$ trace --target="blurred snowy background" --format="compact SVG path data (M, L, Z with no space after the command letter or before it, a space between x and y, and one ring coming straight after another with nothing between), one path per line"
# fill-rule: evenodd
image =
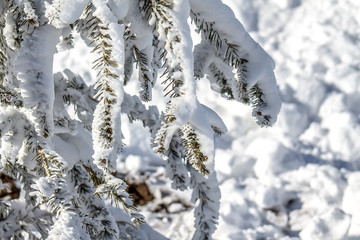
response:
M251 108L236 102L229 102L211 90L206 78L197 82L199 100L216 111L223 119L229 130L227 134L216 138L216 167L222 195L219 224L213 239L223 240L262 239L305 239L313 240L360 239L360 70L360 0L222 0L234 10L235 14L256 41L272 56L276 63L276 75L283 104L277 123L271 128L259 128L251 116ZM170 239L190 239L193 232L193 206L190 202L190 192L173 191L170 187L170 182L165 175L164 162L150 149L150 135L140 122L130 124L124 115L125 148L118 166L119 174L127 177L148 224ZM70 68L90 82L95 73L87 68L93 60L84 44L84 48L63 52L57 56L58 65L54 71ZM159 105L161 90L160 86L154 93L154 101L149 103ZM130 84L125 88L137 88ZM194 42L198 39L195 33Z

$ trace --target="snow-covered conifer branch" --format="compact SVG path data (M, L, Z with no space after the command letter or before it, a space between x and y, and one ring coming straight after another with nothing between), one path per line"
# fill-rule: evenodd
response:
M43 149L39 144L38 149L38 153L37 153L35 158L39 163L42 167L44 171L46 176L50 178L59 177L64 170L64 166L65 164L59 156L52 152L46 151L46 149Z
M111 177L107 179L105 183L98 186L95 195L106 198L111 200L111 203L115 205L118 208L122 207L126 212L126 213L130 215L131 219L136 227L139 228L139 225L145 222L144 217L137 213L137 209L134 205L130 195L124 190L127 188L127 184L123 181L117 178Z
M3 239L23 239L26 237L29 239L37 240L46 238L48 234L47 233L49 230L48 225L45 223L51 221L51 215L46 211L41 210L37 207L29 205L25 205L22 201L18 200L12 200L10 210L8 210L12 213L8 215L6 219L2 219L0 223L0 234Z
M154 131L154 127L157 122L159 118L159 114L158 109L154 106L149 106L147 109L146 107L142 102L138 96L132 96L128 94L124 93L124 100L122 104L121 109L122 113L127 114L130 121L131 122L136 121L134 120L139 120L143 123L144 127L149 127L149 131L152 132Z
M143 14L152 26L153 25L158 35L158 39L160 42L158 46L159 47L158 51L161 52L160 57L163 63L165 70L162 76L166 75L166 79L162 83L167 86L164 88L165 96L169 95L171 97L179 97L185 93L185 89L181 90L185 80L181 56L177 53L182 51L182 46L184 39L182 39L181 27L177 25L179 24L179 19L176 19L179 13L174 12L175 2L168 0L165 1L141 0Z
M180 133L174 135L172 140L166 153L164 154L167 158L167 162L166 166L167 172L168 177L172 180L172 188L175 189L185 190L188 189L190 179L189 178L189 174L184 163L186 154L182 151L184 151L179 135L182 133L178 132Z
M234 68L235 74L235 80L231 87L233 97L244 103L251 103L253 108L253 116L257 119L257 123L262 126L268 126L273 124L276 120L280 107L280 100L278 96L273 70L274 64L272 60L256 42L250 37L241 24L235 17L231 10L219 0L212 0L200 1L191 0L191 18L199 30L203 34L203 38L208 41L213 48L213 54L218 57L222 58L228 65ZM213 11L214 9L220 14L227 17L221 20L214 18ZM254 91L252 88L257 84ZM206 8L202 7L206 4ZM255 104L259 102L263 104Z
M220 93L220 94L228 99L234 99L233 90L232 92L231 83L231 79L228 78L222 70L223 68L218 67L214 62L209 65L208 70L209 68L209 79L213 84L212 85L212 89Z
M52 75L52 69L53 55L56 51L56 47L60 34L58 30L49 25L45 25L35 29L33 33L25 36L17 59L16 66L17 77L20 81L22 95L24 99L25 107L32 109L32 112L38 133L46 138L52 135L54 126L53 119L54 86Z
M151 72L151 67L148 55L144 52L140 51L136 46L133 46L134 57L137 64L139 68L139 72L140 88L141 86L142 90L140 93L141 98L143 101L147 101L151 100L151 95L153 82L153 75Z
M16 20L14 15L20 16L19 14L18 8L16 8L13 1L5 1L1 12L0 13L4 17L0 19L0 102L6 104L10 104L18 107L22 106L23 102L19 92L16 88L19 87L14 84L13 79L15 78L13 68L14 55L13 51L19 47L21 39L17 33Z
M160 127L157 129L156 134L154 137L154 148L157 153L162 154L166 151L167 147L167 141L169 141L168 138L169 132L168 134L168 129L170 126L171 122L175 120L176 119L174 115L166 115L162 114L159 120L160 124Z
M6 219L8 216L10 212L10 205L6 203L1 200L0 203L0 219ZM7 188L2 185L0 185L1 189Z
M110 199L112 204L114 204L117 208L122 207L131 218L131 219L137 228L140 224L145 222L144 217L140 214L137 213L137 210L133 203L132 197L126 192L127 184L122 180L118 178L107 172L103 173L95 170L90 166L83 164L84 169L85 169L96 188L94 194L98 196L98 197Z
M210 171L204 163L208 161L208 157L202 153L201 149L199 148L201 147L200 142L196 133L192 126L190 124L186 124L180 128L180 135L181 141L184 147L190 164L203 175L206 176L210 173Z
M140 85L141 91L139 92L141 100L146 101L150 101L152 98L152 89L154 82L157 70L153 68L153 57L155 49L153 45L153 40L154 36L151 29L149 29L147 21L141 17L140 9L137 1L133 1L130 3L129 11L125 21L126 22L124 35L125 41L125 53L126 57L125 62L125 82L128 82L131 76L133 70L133 66L134 61L139 71L138 78Z
M117 23L116 17L111 11L109 7L100 1L94 1L85 8L85 13L84 26L79 26L89 32L90 46L93 46L93 51L99 56L94 62L93 68L98 71L96 87L97 93L95 96L99 101L95 110L92 131L93 129L93 136L94 146L96 146L94 155L95 163L108 171L114 171L116 159L122 148L121 123L120 114L123 95L123 85L124 47L123 38L124 26Z
M220 188L219 188L215 171L206 178L202 175L196 170L190 167L191 179L191 185L193 189L192 199L193 203L198 202L198 206L196 207L194 212L195 218L195 226L196 230L193 236L193 240L204 239L202 240L212 239L212 235L215 231L219 216L220 199L221 197Z
M72 187L76 193L76 197L72 199L74 202L74 209L78 214L81 218L81 221L83 228L90 237L92 239L102 236L103 237L98 239L113 239L118 231L113 219L108 209L102 201L95 194L95 190L93 185L93 181L91 181L91 174L88 174L87 167L82 164L77 164L70 172L70 177L72 181L71 183ZM109 236L106 238L104 236Z
M22 26L23 30L23 31L27 31L31 32L34 28L39 26L40 22L40 20L36 12L37 10L36 4L34 0L23 0L21 4L22 4L23 11L24 15L22 19L21 20L20 25Z
M184 28L187 24L182 17L187 14L186 10L189 6L185 2L167 1L141 1L142 5L143 14L152 26L153 25L159 39L158 50L165 70L162 76L166 75L166 79L161 83L165 85L165 96L169 95L171 99L168 104L165 114L161 121L161 125L155 138L154 142L156 146L155 150L160 153L164 153L168 148L173 136L179 128L188 123L194 111L196 111L197 103L194 85L193 68L193 55L189 52L191 43L189 35L189 30ZM196 156L202 156L201 159L207 159L206 155L200 152L200 143L194 139L189 142L197 142L197 147ZM197 168L204 170L202 173L207 174L209 173L202 168ZM183 58L189 58L185 62ZM190 148L187 154L191 153Z
M129 81L133 73L133 67L134 59L133 54L132 47L129 47L129 44L126 44L125 50L125 54L124 71L124 85L126 85Z
M10 89L0 85L0 102L4 103L5 104L12 105L18 107L22 107L23 103L23 102L20 95L16 90Z
M4 33L5 21L4 17L3 19L2 17L0 20L0 84L2 87L6 79L6 76L8 72L7 59L8 61L8 47ZM1 12L1 14L4 14L4 12ZM1 99L3 98L1 95Z
M65 68L64 74L58 73L54 75L55 84L56 92L56 99L61 98L66 105L73 105L75 112L80 120L84 124L85 128L91 130L91 127L93 119L93 113L96 107L97 101L92 97L95 95L95 91L92 86L88 86L84 81L79 75L75 75L71 70ZM73 122L68 115L65 110L64 105L59 103L60 104L55 104L55 108L62 108L55 111L59 115L58 119L62 121L62 125L67 125L64 127L69 127L72 133L76 124L70 122ZM60 117L60 113L64 113L62 117Z

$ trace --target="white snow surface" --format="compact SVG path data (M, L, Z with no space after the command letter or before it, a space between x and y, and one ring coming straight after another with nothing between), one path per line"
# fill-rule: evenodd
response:
M360 239L360 140L360 47L360 3L356 0L252 0L222 0L232 8L236 16L253 37L273 59L276 65L275 73L282 101L282 108L276 124L271 128L259 128L251 115L251 108L235 101L227 101L211 90L206 78L197 82L197 95L200 102L214 110L223 120L229 132L215 138L215 166L222 196L220 207L219 225L213 237L218 240L259 239L345 239L349 240ZM159 156L155 155L150 147L150 133L138 124L129 124L124 115L122 124L125 146L117 166L119 171L141 177L139 173L145 173L155 200L140 208L149 225L170 239L188 239L194 232L193 207L190 202L190 191L175 191L170 188L171 184L164 175L165 167ZM74 66L75 61L62 54L56 57L64 67ZM79 74L94 76L93 72L88 73L79 65ZM162 204L168 204L168 211L155 210ZM155 87L154 96L162 93ZM214 119L220 126L222 121ZM195 32L194 44L198 37ZM135 87L130 85L125 88Z

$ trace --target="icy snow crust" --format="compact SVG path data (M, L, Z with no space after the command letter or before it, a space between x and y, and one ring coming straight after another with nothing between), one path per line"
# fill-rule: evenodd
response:
M230 240L247 239L251 240L260 239L360 239L360 123L360 99L360 3L356 0L252 0L222 0L231 7L244 26L274 60L276 67L275 73L281 95L282 107L277 123L271 128L259 128L251 116L251 108L234 101L228 102L211 90L207 80L197 81L197 95L200 102L210 107L222 117L226 126L207 110L209 121L217 121L228 133L216 138L215 165L222 195L218 228L213 239ZM193 207L189 201L191 193L171 190L171 184L165 176L164 162L149 148L150 134L139 123L129 124L126 116L122 116L122 123L125 146L117 165L118 172L131 173L139 179L145 179L156 199L140 209L149 225L170 239L189 239L193 234ZM159 101L156 96L162 96L161 89L156 88L153 94L154 102ZM150 236L148 224L140 228ZM65 56L67 66L77 65ZM124 88L138 88L137 84L131 83ZM92 75L79 66L79 72ZM194 45L199 36L194 33ZM192 5L202 1L191 1Z

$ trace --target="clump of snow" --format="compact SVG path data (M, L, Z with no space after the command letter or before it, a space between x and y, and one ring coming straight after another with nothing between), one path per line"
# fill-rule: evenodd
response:
M81 226L82 224L79 218L75 212L65 211L64 212L60 214L60 216L49 233L49 235L47 239L52 240L66 240L75 239L90 240L90 238L88 234L84 231Z
M60 31L49 25L48 25L37 28L31 35L27 35L22 43L22 47L17 58L15 71L20 82L25 107L30 108L34 119L37 130L41 135L51 135L54 127L53 118L53 104L55 100L53 75L53 57L56 51L55 47L60 38Z

